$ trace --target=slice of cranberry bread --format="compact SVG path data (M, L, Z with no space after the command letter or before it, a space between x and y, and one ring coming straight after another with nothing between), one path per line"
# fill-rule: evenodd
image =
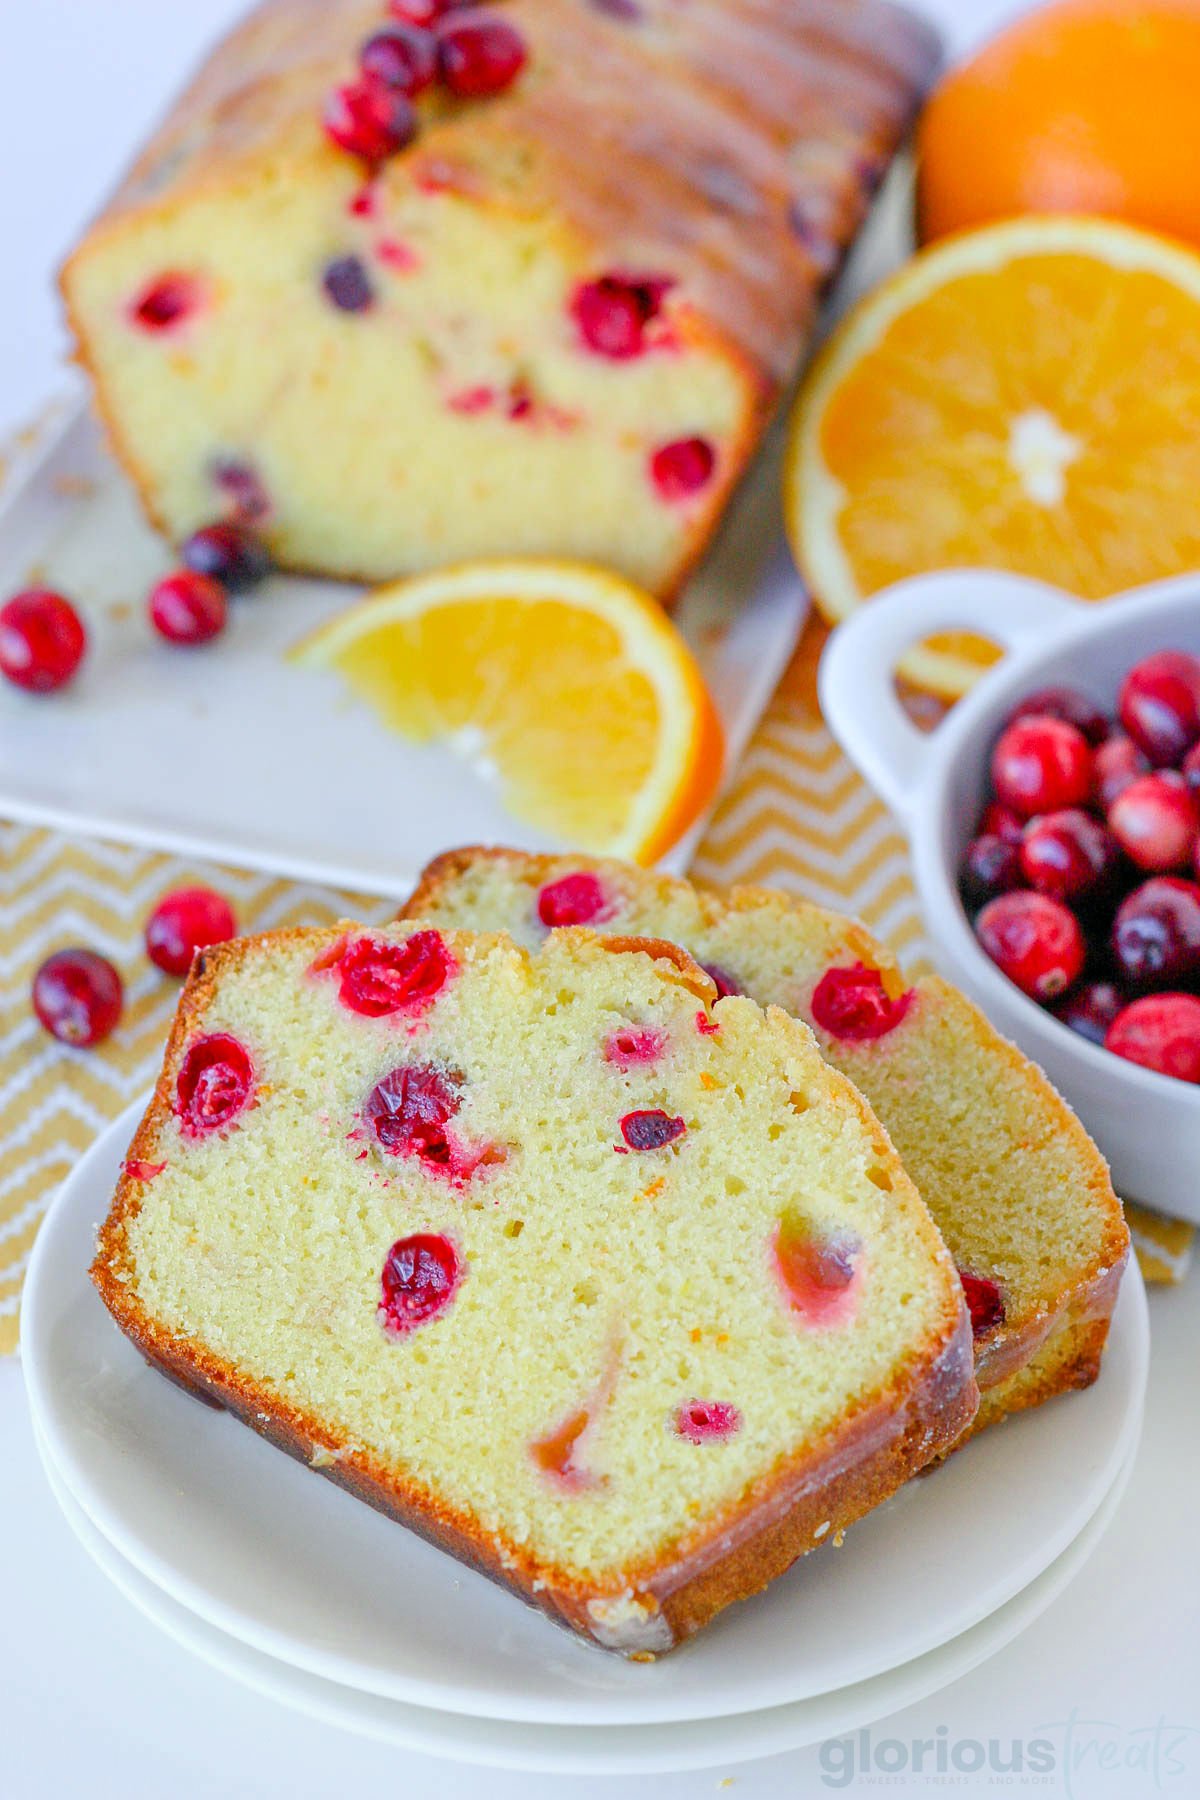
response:
M907 984L891 954L855 921L778 892L743 887L719 894L615 862L470 849L442 856L425 873L405 913L456 927L507 930L519 941L535 945L552 925L585 924L598 931L653 933L683 945L711 973L721 992L781 1006L812 1024L827 1059L856 1083L884 1125L943 1234L962 1276L974 1324L981 1404L973 1429L1095 1379L1130 1239L1101 1154L1042 1074L957 989L934 977Z
M976 1406L967 1310L946 1250L882 1129L853 1087L827 1067L803 1024L742 999L713 1010L713 983L673 945L564 931L531 954L501 935L347 926L245 939L201 953L184 992L159 1083L100 1236L92 1277L117 1321L155 1365L232 1410L261 1433L605 1647L639 1655L665 1651L873 1506L953 1441Z
M666 596L697 558L803 350L821 288L837 267L936 61L928 27L880 0L624 0L514 0L472 22L460 11L436 34L414 29L363 52L391 20L384 0L266 0L211 54L65 267L62 284L71 321L113 442L159 526L177 538L228 508L256 515L281 565L377 580L472 556L539 553L595 559Z

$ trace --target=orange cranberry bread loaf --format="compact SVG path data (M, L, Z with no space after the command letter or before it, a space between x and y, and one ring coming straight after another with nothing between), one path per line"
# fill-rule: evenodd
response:
M150 1360L296 1455L605 1647L641 1656L667 1650L873 1506L953 1441L976 1406L968 1318L953 1264L882 1129L853 1087L825 1065L807 1028L778 1010L716 999L714 984L675 946L564 931L530 954L505 936L350 926L239 940L199 955L184 993L155 1097L134 1141L92 1271L113 1316Z
M928 27L879 0L525 0L417 29L400 21L446 12L446 1L266 0L209 58L63 270L63 295L112 440L157 524L177 538L229 508L257 517L281 565L374 580L477 555L543 553L594 559L667 596L697 558L803 349L819 293L849 243L936 61Z
M776 1004L811 1023L827 1059L858 1086L883 1124L945 1238L962 1278L973 1320L981 1404L973 1429L1095 1379L1130 1239L1101 1155L1039 1070L1018 1052L959 991L934 977L907 984L892 956L856 922L777 892L745 888L717 894L616 862L528 857L509 851L465 850L439 858L427 871L405 912L458 928L502 928L529 945L539 942L550 925L586 924L596 931L652 933L685 946L727 994L746 993L762 1004Z

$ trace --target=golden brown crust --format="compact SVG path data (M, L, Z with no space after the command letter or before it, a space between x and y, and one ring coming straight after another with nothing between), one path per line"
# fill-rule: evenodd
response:
M317 932L293 929L237 940L198 953L184 988L150 1105L134 1136L109 1214L99 1230L91 1277L114 1320L152 1365L197 1397L223 1406L268 1440L597 1644L640 1657L658 1655L697 1631L725 1606L760 1590L800 1555L837 1535L952 1445L968 1425L977 1405L967 1320L959 1297L948 1290L944 1320L923 1351L835 1429L803 1447L724 1515L706 1522L665 1556L622 1571L621 1585L601 1588L583 1575L549 1566L363 1451L193 1339L160 1326L143 1308L127 1277L126 1228L140 1207L144 1181L128 1165L156 1160L161 1130L172 1114L174 1075L224 975L271 944L310 943L315 954L335 944L346 925ZM641 938L628 940L627 950L661 956L702 999L716 992L708 978L675 946ZM880 1156L892 1154L886 1137L851 1084L838 1077L842 1100L876 1136ZM931 1254L941 1254L936 1234L929 1225Z
M1081 1386L1095 1378L1130 1247L1129 1232L1104 1160L1080 1122L1040 1070L951 985L934 976L913 983L916 995L970 1009L981 1048L1020 1075L1040 1107L1049 1112L1057 1139L1069 1145L1087 1191L1104 1222L1088 1260L1058 1292L1052 1305L1031 1308L1010 1318L976 1347L976 1373L983 1399L970 1435L1007 1413L1034 1405L1064 1389ZM400 915L404 919L437 912L441 894L484 862L509 866L517 877L540 883L569 866L628 876L631 872L625 864L588 857L532 856L502 848L468 846L443 853L428 864ZM699 886L692 888L709 923L730 911L745 912L780 903L826 930L832 925L848 954L878 969L897 987L902 977L894 957L860 922L775 890L747 885L727 889ZM690 884L669 877L633 870L638 882L651 879L667 892L687 891Z

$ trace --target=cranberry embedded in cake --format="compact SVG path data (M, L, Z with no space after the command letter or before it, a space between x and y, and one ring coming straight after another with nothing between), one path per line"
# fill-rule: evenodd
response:
M868 1041L887 1035L902 1022L914 998L913 989L906 990L894 999L887 994L880 970L858 962L851 967L829 969L817 984L812 997L811 1010L814 1022L830 1035L847 1040Z
M375 33L364 42L359 53L359 65L363 75L413 98L433 84L437 72L436 46L431 31L398 22Z
M180 558L186 568L217 581L229 593L242 592L260 583L271 570L270 554L261 538L251 525L239 519L229 519L204 526L192 533L181 546Z
M249 463L235 458L217 457L211 465L211 477L214 485L229 503L236 517L249 522L260 522L270 514L273 505L260 473Z
M571 309L582 340L589 350L613 360L624 360L638 356L647 348L646 326L660 315L663 297L672 284L669 278L611 274L583 284L576 290Z
M655 1062L662 1054L666 1044L665 1036L660 1030L627 1026L616 1029L607 1040L603 1051L608 1062L622 1069Z
M966 1299L974 1338L978 1340L989 1335L1004 1323L1006 1314L1003 1297L999 1286L994 1280L960 1269L959 1275Z
M716 466L716 457L711 443L705 438L696 436L667 443L653 453L650 462L650 471L653 484L662 499L670 503L686 502L697 496L711 480Z
M528 53L523 36L501 14L472 9L468 12L450 11L439 23L437 31L438 68L441 81L452 94L463 98L481 98L495 95L510 87L526 64Z
M388 1153L417 1156L425 1163L450 1167L455 1160L455 1147L446 1128L461 1106L465 1079L460 1072L427 1063L398 1067L380 1081L367 1099L363 1112L377 1143Z
M153 334L168 333L185 323L202 305L204 297L203 285L195 275L173 270L157 276L144 287L130 304L129 315L133 324L144 331Z
M777 1282L788 1307L806 1326L823 1328L844 1323L854 1315L862 1265L860 1241L848 1232L818 1238L804 1221L789 1214L780 1219L771 1246Z
M246 1107L252 1097L255 1081L255 1068L249 1052L237 1038L227 1033L212 1033L194 1040L186 1052L177 1077L175 1111L185 1137L197 1138L225 1127Z
M378 1309L379 1320L389 1334L400 1336L439 1317L451 1304L465 1271L454 1243L444 1234L418 1233L395 1241L388 1252L381 1275L381 1297Z
M340 976L339 1001L351 1011L375 1019L398 1012L410 1015L426 1009L454 973L456 966L440 933L425 929L400 942L363 935L346 943L334 965Z
M542 924L549 928L595 924L610 918L614 910L598 877L588 872L582 871L564 876L543 886L537 897L537 915Z
M326 102L323 117L325 131L334 144L371 165L384 161L405 147L417 133L416 114L407 96L375 79L361 79L333 89Z
M740 1428L742 1422L740 1410L730 1402L694 1399L683 1404L675 1415L674 1428L677 1434L694 1444L724 1441L735 1435Z
M620 1129L626 1145L631 1150L640 1152L660 1149L682 1137L686 1131L686 1121L680 1116L673 1117L661 1109L645 1109L631 1112L620 1119Z
M735 978L721 964L702 962L700 965L716 986L718 999L731 996L741 995L744 991Z
M325 266L322 276L322 287L331 304L338 310L352 314L368 311L374 303L375 295L365 264L358 256L349 255L333 260Z

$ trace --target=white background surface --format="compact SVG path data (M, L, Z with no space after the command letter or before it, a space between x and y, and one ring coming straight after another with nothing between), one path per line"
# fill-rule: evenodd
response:
M1115 1524L1094 1559L1045 1617L1006 1652L936 1697L871 1729L871 1740L994 1740L1001 1759L1011 1762L1013 1741L1050 1740L1056 1765L1049 1776L858 1776L851 1788L832 1787L816 1749L739 1768L664 1778L571 1783L591 1800L680 1800L729 1792L738 1800L808 1800L829 1793L1041 1793L1081 1800L1138 1800L1155 1794L1200 1797L1200 1542L1197 1531L1200 1461L1196 1376L1200 1363L1200 1307L1195 1276L1184 1289L1152 1295L1153 1363L1143 1452ZM551 1800L566 1782L470 1770L401 1754L316 1725L256 1698L197 1664L151 1629L108 1585L76 1545L48 1492L30 1436L19 1363L10 1359L0 1374L0 1800L251 1800L385 1794L408 1800ZM242 9L242 0L0 0L0 434L26 419L63 380L61 336L49 273L202 47ZM1016 9L1011 0L927 0L960 47Z

